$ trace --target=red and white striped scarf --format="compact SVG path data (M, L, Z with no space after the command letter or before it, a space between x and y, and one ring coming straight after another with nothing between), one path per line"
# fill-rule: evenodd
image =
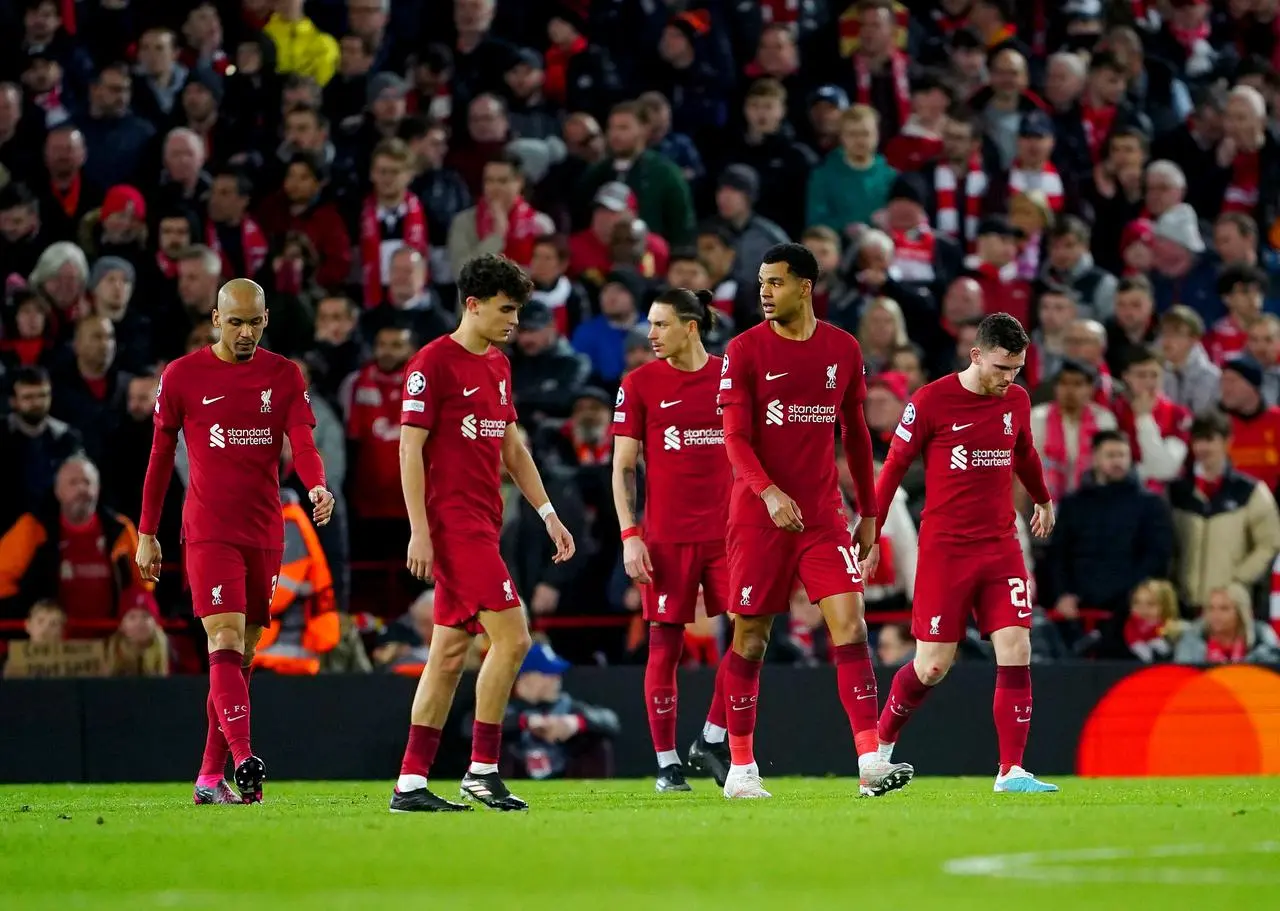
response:
M1251 214L1257 206L1259 199L1260 169L1260 153L1240 151L1236 155L1232 164L1233 171L1231 181L1224 195L1222 208L1222 212L1239 212Z
M1100 162L1106 142L1111 132L1117 113L1117 107L1113 105L1094 107L1089 104L1086 99L1081 99L1081 118L1092 162L1096 164Z
M976 239L984 201L988 188L988 180L979 154L975 153L970 159L964 182L965 208L963 226L960 220L957 192L959 188L955 173L949 165L939 165L934 171L934 184L936 199L935 229L951 238L964 241L967 249L971 250Z
M907 123L911 115L911 96L909 74L909 62L907 56L897 51L893 51L890 58L895 94L898 110L898 128ZM873 76L862 55L857 53L853 59L857 77L858 103L873 106L872 91Z
M266 260L268 254L269 246L266 236L256 222L248 216L243 216L241 220L241 244L246 276L253 277ZM211 220L207 225L205 238L207 246L220 256L223 269L223 277L228 279L238 277L235 267L220 244L215 226Z
M1008 187L1010 194L1038 191L1044 194L1053 212L1060 213L1064 205L1064 184L1058 171L1051 162L1046 162L1041 170L1033 171L1022 168L1019 161L1015 160L1010 171Z
M911 231L890 231L890 236L895 245L895 255L892 265L897 271L902 281L932 283L936 277L933 261L936 242L935 234L927 222L923 222Z

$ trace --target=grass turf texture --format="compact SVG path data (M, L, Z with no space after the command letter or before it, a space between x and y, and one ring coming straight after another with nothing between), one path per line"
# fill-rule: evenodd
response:
M766 779L774 800L727 802L709 780L694 780L694 794L655 794L650 781L517 783L516 791L534 805L528 814L388 814L389 782L268 782L264 806L191 806L191 785L45 785L0 787L0 909L21 909L319 909L400 907L509 909L627 909L780 908L977 909L1134 909L1275 908L1280 889L1280 779L1061 780L1062 794L993 795L990 779L923 779L881 800L858 800L849 779ZM990 855L1040 852L1026 861L991 859ZM441 780L437 792L456 799L452 784ZM1083 857L1048 854L1101 848Z

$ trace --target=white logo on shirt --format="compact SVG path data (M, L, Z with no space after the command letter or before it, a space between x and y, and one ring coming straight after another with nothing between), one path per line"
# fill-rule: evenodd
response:
M413 396L419 395L425 390L426 382L424 374L419 371L414 371L407 376L406 385L406 391L408 395Z
M210 444L211 448L217 448L221 449L226 447L225 433L222 427L219 423L215 423L210 428Z
M723 357L721 375L724 376L727 372L729 368L729 358L727 354Z
M620 386L618 390L615 402L615 407L621 406L624 402L625 398L625 393L624 389Z
M211 588L211 604L214 606L219 606L223 604L222 595L223 585L218 585Z
M669 402L665 401L660 401L660 408L664 409L669 408L681 403L683 400L677 400Z
M261 413L267 414L271 413L271 403L272 389L269 388L261 392Z
M468 414L461 420L461 433L467 440L475 440L479 438L498 438L505 436L506 422L501 420L487 419L477 419L476 414Z
M222 396L212 397L202 397L202 405L207 405L212 404L221 400L227 396L223 395Z
M753 586L746 586L741 588L740 597L740 606L751 606L751 595Z
M785 405L779 400L774 399L766 405L766 425L781 426L785 423L798 424L820 424L825 423L834 424L836 420L836 405Z
M941 615L931 616L930 623L930 635L938 635L940 631L940 623L942 618Z
M279 575L272 575L271 584L271 599L273 599L276 591Z
M973 426L973 423L960 424L952 423L952 432L958 432Z
M836 364L832 364L827 367L827 376L826 389L835 389L837 384L836 376L838 365Z
M464 388L461 394L465 397L469 397L478 392L480 387L474 387L472 388Z
M1004 435L1014 435L1014 432L1012 424L1012 412L1006 412L1003 417L1004 429Z
M772 400L766 407L766 424L778 426L782 425L784 421L783 404L778 400Z
M160 414L160 397L162 389L162 385L163 381L162 380L157 384L156 397L154 408L154 414Z
M902 425L907 426L911 425L916 419L917 413L913 403L908 403L903 413L901 420Z
M474 414L468 414L462 419L461 429L463 436L471 440L477 439L477 422Z
M667 611L666 605L668 597L667 593L658 595L658 614L665 614Z
M966 470L969 466L967 449L962 445L958 445L952 448L950 456L950 467L954 470Z
M767 372L765 376L766 381L772 381L786 376L789 374L786 372L776 374Z
M507 601L514 601L513 586L512 581L509 579L503 582L503 590L504 596Z
M681 440L680 433L677 427L670 426L664 430L664 450L673 451L677 451L681 449Z
M507 391L507 380L499 380L498 387L500 398L500 406L508 406Z

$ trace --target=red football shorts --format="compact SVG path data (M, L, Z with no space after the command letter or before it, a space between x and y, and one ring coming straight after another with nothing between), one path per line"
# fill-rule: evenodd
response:
M497 542L474 538L433 543L435 557L434 570L435 585L433 607L434 624L462 629L474 636L483 632L478 613L483 610L498 612L521 606L514 582L500 554Z
M271 621L270 608L281 567L282 549L266 550L219 542L184 543L184 570L191 590L194 615L200 618L222 613L244 613L246 626L268 626Z
M747 616L775 615L788 612L797 577L811 602L815 603L833 595L863 592L863 581L858 567L850 532L844 527L817 528L796 533L773 527L731 525L727 535L731 586L729 611Z
M684 625L695 621L699 584L703 587L704 605L708 616L716 616L728 610L729 574L725 541L721 540L692 543L650 543L648 549L653 567L653 584L640 586L644 620L653 622Z
M1018 541L1012 539L970 548L925 545L920 548L912 614L912 634L918 640L951 643L963 640L968 617L975 616L981 633L985 636L996 630L1007 627L1030 628L1032 611L1027 570Z

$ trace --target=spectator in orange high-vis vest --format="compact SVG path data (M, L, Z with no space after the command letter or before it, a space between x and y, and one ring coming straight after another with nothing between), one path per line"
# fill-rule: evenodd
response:
M254 666L282 674L311 675L319 673L322 656L338 647L341 637L340 619L333 588L333 580L329 565L307 511L300 505L297 495L284 488L281 495L285 533L282 563L274 588L270 611L272 620L261 636L253 662ZM302 612L302 624L286 622L286 616L292 612Z

